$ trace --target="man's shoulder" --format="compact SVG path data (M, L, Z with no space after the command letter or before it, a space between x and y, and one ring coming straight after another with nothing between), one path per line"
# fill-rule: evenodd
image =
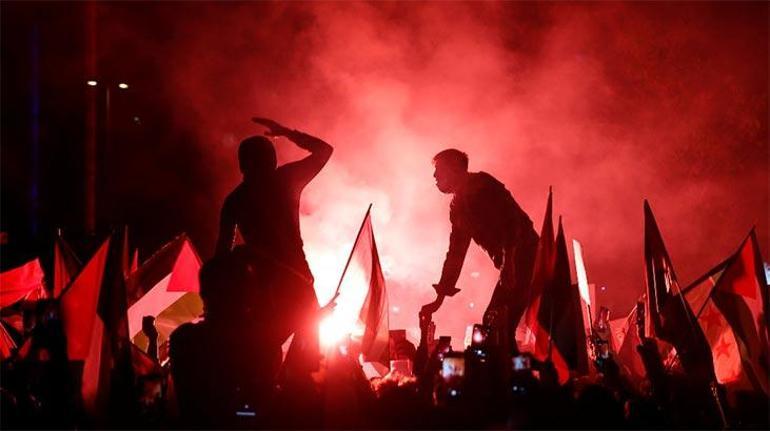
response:
M237 202L241 200L241 195L243 195L245 189L245 185L242 181L231 191L226 195L224 201L223 206L230 206Z
M495 187L500 186L504 187L503 183L496 179L495 177L488 173L483 171L473 172L469 174L471 184L480 187Z
M512 196L505 186L505 185L490 174L482 171L470 173L468 185L465 194L471 199L482 198L486 198L494 196Z

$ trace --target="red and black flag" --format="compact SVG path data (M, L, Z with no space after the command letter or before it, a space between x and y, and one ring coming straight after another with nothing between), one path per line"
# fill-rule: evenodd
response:
M682 366L689 373L700 376L709 383L714 379L711 353L705 336L697 323L694 315L681 291L667 250L648 202L644 201L645 226L644 249L647 291L647 302L650 336L666 341L675 347Z
M547 331L547 358L551 358L559 376L559 382L563 384L569 379L571 372L582 374L588 374L588 359L586 347L586 342L578 289L571 281L568 253L562 223L560 217L555 245L555 256L553 278L543 291L537 317L539 326ZM539 348L542 343L542 337L538 337L537 342Z
M698 323L706 338L711 348L714 372L717 382L727 385L728 389L743 389L750 387L742 370L741 359L733 330L713 301L714 288L717 284L729 263L729 259L711 270L683 290L684 295L697 318Z
M731 258L727 267L714 288L711 297L714 304L731 328L738 348L744 373L754 387L768 393L768 379L770 364L768 338L768 292L765 284L764 269L755 232L752 230L735 255Z

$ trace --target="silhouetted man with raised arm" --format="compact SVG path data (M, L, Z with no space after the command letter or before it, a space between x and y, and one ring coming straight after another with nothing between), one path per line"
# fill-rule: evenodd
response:
M238 152L239 165L244 179L226 198L221 211L220 229L216 255L225 254L233 247L237 227L250 251L272 265L267 282L277 292L274 306L284 310L282 322L275 322L276 330L290 334L299 331L303 336L295 336L287 361L292 361L296 357L304 357L301 362L316 362L318 354L316 316L318 305L313 286L313 277L304 254L299 222L299 207L302 190L319 173L331 156L333 148L322 140L299 131L289 129L272 120L261 118L252 118L254 122L268 128L266 136L287 138L301 148L309 151L310 155L300 160L277 167L276 153L271 140L264 136L253 136L241 141ZM317 366L308 364L310 368Z
M444 262L440 281L434 285L438 295L437 301L425 307L423 313L431 313L437 309L445 296L452 296L459 291L456 286L470 242L474 241L488 253L496 268L500 269L500 277L484 317L485 323L497 324L493 318L503 305L507 306L509 330L513 332L527 305L527 291L533 268L538 236L528 215L523 211L503 184L486 172L468 172L468 156L457 149L447 149L434 156L436 186L442 193L453 194L450 210L451 231L448 251Z

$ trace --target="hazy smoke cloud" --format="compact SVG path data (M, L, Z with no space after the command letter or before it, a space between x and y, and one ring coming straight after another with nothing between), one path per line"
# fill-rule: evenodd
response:
M642 199L650 200L682 282L686 283L732 252L755 224L766 256L768 239L768 52L767 5L667 4L389 3L288 3L124 5L104 7L101 17L112 38L145 50L162 66L162 77L176 106L174 116L178 128L192 131L207 158L205 174L217 179L217 195L198 196L213 209L200 217L215 235L216 207L239 180L234 152L240 139L262 131L247 120L254 115L266 116L326 139L336 148L331 163L306 190L301 214L306 251L322 298L332 291L368 203L373 203L374 228L389 284L392 327L416 328L418 307L431 299L449 239L448 198L435 190L430 159L442 148L455 147L468 152L472 170L485 170L503 181L540 230L549 185L554 185L555 213L563 216L566 234L583 242L589 281L608 288L598 296L620 316L643 289L642 244ZM464 289L437 314L438 333L450 333L458 346L466 325L480 320L497 276L488 258L473 244L459 286ZM277 141L279 156L283 162L303 155L291 143ZM141 25L123 19L129 12L146 18Z

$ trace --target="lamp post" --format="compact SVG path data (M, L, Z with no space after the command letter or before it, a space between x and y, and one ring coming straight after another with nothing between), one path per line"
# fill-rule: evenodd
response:
M111 89L117 88L120 92L126 90L130 87L126 82L120 81L100 80L93 77L85 81L88 88L86 120L87 125L84 155L84 192L85 196L84 203L84 226L86 235L94 235L96 230L96 203L97 155L98 145L99 117L98 113L100 89L104 89L104 112L102 125L104 130L103 141L103 147L109 145L111 121Z

